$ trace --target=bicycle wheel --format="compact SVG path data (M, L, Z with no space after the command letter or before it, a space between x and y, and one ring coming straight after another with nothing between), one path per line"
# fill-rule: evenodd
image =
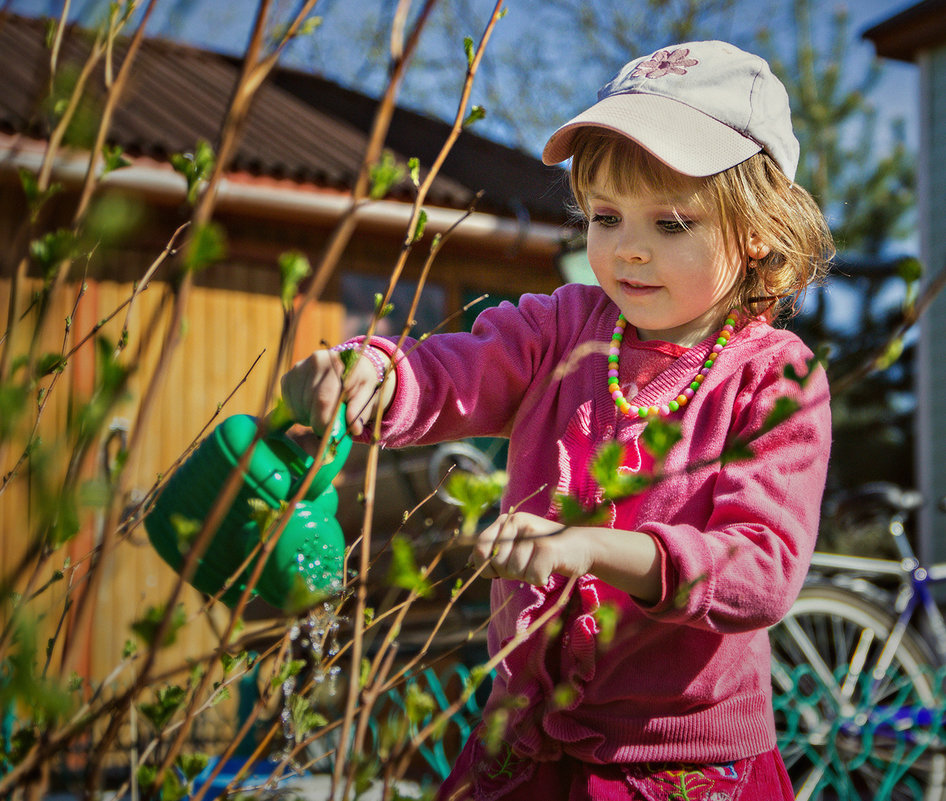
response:
M774 702L779 745L799 801L943 801L946 782L946 761L938 731L943 709L927 647L915 633L907 628L892 655L883 651L896 620L881 607L847 589L825 584L805 587L787 617L769 631L772 644Z

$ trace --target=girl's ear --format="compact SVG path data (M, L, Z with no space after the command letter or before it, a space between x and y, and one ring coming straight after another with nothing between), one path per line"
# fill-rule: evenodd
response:
M750 259L755 260L759 260L764 258L770 253L771 249L768 245L764 243L759 236L753 233L749 237L746 249Z

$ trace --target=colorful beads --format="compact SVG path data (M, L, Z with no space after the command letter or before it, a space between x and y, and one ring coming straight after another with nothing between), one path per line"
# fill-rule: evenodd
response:
M735 332L736 320L736 313L733 309L728 316L723 327L718 333L711 352L689 385L674 399L663 405L637 406L628 402L620 388L619 375L619 357L621 344L627 322L623 314L619 314L612 336L608 352L608 391L620 413L626 416L644 419L657 416L666 417L685 407L704 381L722 349L726 346Z

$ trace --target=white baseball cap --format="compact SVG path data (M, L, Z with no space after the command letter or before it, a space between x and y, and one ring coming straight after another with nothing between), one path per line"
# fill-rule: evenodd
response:
M608 129L629 137L676 171L692 176L707 176L727 169L764 150L771 156L789 179L793 181L799 158L799 146L792 129L788 94L765 60L720 40L678 44L630 62L598 92L598 102L559 128L549 139L543 151L543 162L551 166L572 156L575 130L588 126Z

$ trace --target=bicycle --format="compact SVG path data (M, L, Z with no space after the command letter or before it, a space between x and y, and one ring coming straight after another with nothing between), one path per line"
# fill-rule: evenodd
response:
M806 584L787 617L771 629L774 701L780 748L796 790L796 801L885 801L943 801L946 797L946 741L940 732L946 706L942 690L943 669L946 664L946 622L930 588L946 581L946 564L922 566L906 538L904 522L921 503L921 496L886 483L869 484L851 500L864 511L882 509L888 519L887 529L896 546L899 560L816 553ZM927 628L918 625L921 610Z

